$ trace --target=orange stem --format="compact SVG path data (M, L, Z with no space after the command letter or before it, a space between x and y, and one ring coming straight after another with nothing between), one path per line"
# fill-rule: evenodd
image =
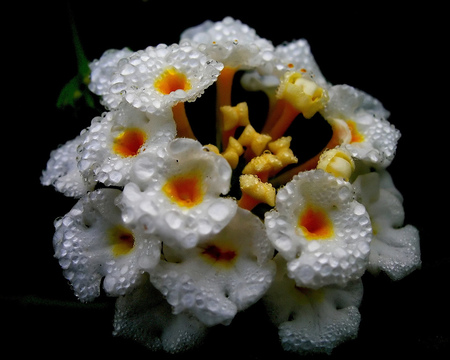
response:
M185 109L184 102L179 102L179 103L172 107L172 110L177 129L177 137L184 137L193 139L197 139L196 138L192 130L188 119L186 113Z
M237 70L237 68L225 67L217 79L216 86L217 86L216 105L216 137L217 147L221 150L221 145L227 142L229 136L223 135L223 116L220 110L221 107L226 105L231 106L231 93L233 81L234 76Z
M284 135L284 134L291 124L292 122L300 112L291 105L290 103L286 102L280 117L276 121L272 128L268 131L268 135L272 136L272 141L277 139Z
M244 209L251 211L254 207L260 203L262 202L258 200L245 193L243 193L241 198L242 199L238 200L238 206Z
M274 108L273 108L268 115L267 119L265 123L261 132L267 134L273 127L281 116L283 112L286 105L286 101L283 99L279 99L275 101Z

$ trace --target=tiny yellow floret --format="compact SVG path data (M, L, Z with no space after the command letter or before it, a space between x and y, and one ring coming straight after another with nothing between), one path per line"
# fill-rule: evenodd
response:
M344 149L336 148L325 151L320 157L317 167L319 169L321 169L337 177L341 177L348 181L352 174L355 169L355 164L349 152Z
M250 162L243 168L242 174L251 174L255 175L266 174L270 177L277 173L284 167L282 162L278 159L276 155L273 154L269 151L265 151L262 155L252 158Z
M277 98L286 100L297 110L302 113L304 117L308 119L312 117L315 113L323 108L328 100L328 92L311 80L306 78L301 72L295 72L287 71L281 82L277 92Z
M280 160L283 166L284 167L288 165L297 163L298 161L293 152L290 148L290 144L292 140L291 135L286 137L282 137L276 140L269 143L268 146L269 150L276 156L278 160Z

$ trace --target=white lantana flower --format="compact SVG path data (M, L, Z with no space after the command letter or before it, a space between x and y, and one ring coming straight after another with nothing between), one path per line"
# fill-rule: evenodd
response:
M103 287L107 294L113 296L123 295L134 288L142 271L150 271L159 261L161 249L161 243L156 236L145 234L139 229L132 229L123 223L120 210L115 205L116 198L121 192L115 189L100 189L89 193L79 200L70 212L56 222L53 243L55 251L55 255L63 269L64 275L70 282L77 297L82 301L90 301L100 295L100 286L103 278Z
M223 68L222 64L212 59L196 49L187 41L169 46L163 44L141 50L120 61L117 69L111 81L110 93L103 96L107 103L110 97L115 98L119 95L136 108L146 112L153 113L170 108L180 102L193 101L203 94L204 90L215 82Z
M321 353L330 353L336 346L345 341L356 337L358 330L361 316L358 310L363 294L363 285L360 279L350 282L344 287L333 285L320 288L316 290L296 286L296 282L289 278L286 272L285 260L278 254L275 258L277 266L277 274L275 280L263 299L269 315L272 321L278 328L278 333L282 347L287 351L294 352L298 354Z
M143 276L141 284L129 294L119 297L116 302L114 320L114 335L130 339L137 341L153 351L158 351L163 350L169 353L176 353L187 350L196 346L203 340L208 330L207 326L200 322L195 316L185 313L173 314L170 306L159 291L152 286L147 276Z
M168 245L189 248L194 247L200 239L204 239L221 231L228 223L236 212L237 204L234 199L221 197L229 192L232 171L227 161L221 156L209 151L199 142L191 139L179 138L174 140L167 146L167 150L154 153L148 152L137 161L132 169L131 182L125 186L121 203L124 218L127 223L137 224L149 232L157 232Z
M181 41L188 40L200 47L198 48L217 61L223 63L226 67L244 69L253 68L260 65L265 59L273 57L273 45L266 39L259 37L254 30L247 25L230 17L226 17L222 21L214 22L208 20L201 24L190 28L184 31L181 35Z
M245 309L259 300L269 287L275 274L275 266L271 259L273 255L273 249L268 240L262 222L249 211L239 208L235 216L227 226L219 233L201 241L194 248L187 250L179 250L164 246L163 252L168 261L162 261L152 274L151 281L154 286L159 289L173 308L174 314L186 311L194 315L206 325L211 326L218 324L229 324L237 312Z
M175 125L171 110L158 114L147 114L136 109L123 101L118 108L93 119L91 125L87 130L80 148L78 167L85 178L93 178L107 186L124 186L129 180L129 175L132 164L145 152L152 152L165 145L174 138L176 133Z
M371 248L368 267L368 271L374 274L384 271L391 279L396 280L401 279L416 269L420 267L421 263L420 255L419 234L417 229L411 225L404 226L404 218L405 216L402 204L402 198L393 185L392 178L386 170L379 172L374 172L358 176L354 183L359 198L362 204L364 204L370 216L373 230L373 238L370 246Z
M316 289L326 285L343 285L362 276L366 268L369 254L372 231L369 217L363 205L354 200L354 191L351 184L321 170L314 170L298 174L284 187L279 190L276 199L276 209L265 214L265 224L269 238L274 246L287 261L288 275L296 281L297 285Z
M90 77L90 81L88 88L94 93L101 96L108 95L105 99L102 99L102 104L111 109L118 107L123 97L119 94L115 96L109 92L113 75L117 71L119 60L120 60L129 56L133 53L130 49L124 48L120 50L112 49L105 51L99 59L92 62L88 65L91 71Z
M83 142L86 134L82 134L73 139L68 141L64 144L51 152L46 168L41 177L41 183L46 186L53 185L57 191L58 191L69 197L80 198L88 192L94 189L95 181L91 180L82 176L77 166L78 162L78 148Z
M348 85L336 85L328 89L329 101L321 113L333 128L333 130L339 132L338 136L340 145L349 151L354 158L370 164L378 165L385 168L391 163L395 155L397 144L401 134L395 127L386 120L389 116L389 113L378 100L367 94Z

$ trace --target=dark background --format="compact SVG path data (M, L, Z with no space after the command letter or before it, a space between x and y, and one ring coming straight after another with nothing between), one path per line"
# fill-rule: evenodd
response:
M362 317L358 338L336 348L331 356L311 356L317 358L414 355L441 358L450 354L449 247L449 237L446 138L448 112L445 68L439 65L446 42L439 15L443 10L426 3L421 8L410 6L397 8L366 2L361 7L294 2L215 4L189 3L178 4L135 1L120 2L100 1L71 1L72 11L86 55L91 60L99 58L106 49L129 47L135 51L159 43L178 43L180 32L207 19L219 21L229 14L256 29L258 35L272 41L274 45L306 37L325 77L333 84L349 84L378 98L391 113L389 120L402 132L395 160L388 169L403 197L407 223L415 225L421 233L422 268L400 281L393 282L383 275L376 277L367 274L363 277L365 293L360 310ZM39 179L52 149L79 134L97 113L89 110L56 109L56 101L62 88L77 72L66 2L60 1L50 6L34 2L9 11L14 24L4 30L3 66L4 70L3 109L3 209L3 235L0 298L0 322L4 331L1 340L3 353L43 355L56 358L65 354L76 356L128 356L143 355L155 358L170 358L165 354L153 354L136 343L112 337L113 301L105 297L87 305L78 303L53 256L52 240L54 219L67 213L76 201L41 185ZM214 328L205 344L197 350L174 356L177 360L188 356L207 357L222 355L259 359L275 356L288 359L297 357L281 351L276 333L256 306L238 315L230 326Z

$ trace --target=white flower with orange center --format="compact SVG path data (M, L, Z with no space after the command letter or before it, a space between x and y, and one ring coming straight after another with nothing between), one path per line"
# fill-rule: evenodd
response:
M294 280L290 279L287 273L285 260L279 255L274 258L277 265L277 273L273 283L263 299L269 315L272 321L278 328L278 333L282 347L287 351L293 352L301 355L315 353L326 353L330 354L333 349L341 343L349 339L355 338L358 332L361 316L358 310L363 294L363 285L360 279L350 282L344 287L335 285L325 286L318 289L313 289L297 286Z
M378 100L363 92L347 85L337 85L330 88L328 93L330 98L329 101L321 113L333 128L334 135L339 145L348 150L355 159L359 159L371 164L380 165L385 168L391 163L395 155L397 144L401 134L395 127L386 120L389 116L389 113Z
M69 213L55 222L55 233L53 241L56 256L77 297L82 301L90 301L100 295L100 286L103 281L103 287L107 294L114 296L123 295L130 291L137 285L137 281L143 271L149 271L154 268L159 261L161 250L161 242L156 236L146 234L139 229L132 229L122 221L120 209L115 206L116 197L122 192L115 189L100 189L89 193L79 200Z
M169 46L162 44L155 47L149 47L134 53L127 58L120 61L118 68L111 80L110 92L112 97L120 95L128 102L142 111L153 113L170 108L180 102L193 101L203 94L204 90L215 82L224 66L197 50L187 42Z
M371 249L369 258L368 271L377 275L380 271L384 272L395 281L401 279L420 267L421 263L420 255L419 234L418 229L411 225L404 225L404 221L405 215L402 204L403 198L394 185L391 177L387 171L384 170L380 172L371 172L357 177L354 183L359 198L362 204L364 204L370 216L373 230L373 238L371 244Z
M349 281L357 279L364 273L367 265L372 234L370 219L363 205L354 200L354 191L351 184L321 170L313 170L296 175L292 181L278 191L275 209L265 214L265 223L269 238L274 246L287 261L288 275L296 281L297 285L316 289L329 284L345 285Z
M196 140L181 138L172 141L167 147L166 151L154 154L148 152L137 161L132 169L131 182L125 186L121 203L124 213L124 219L129 223L136 223L150 232L156 231L168 245L190 248L196 245L198 241L217 233L229 222L236 212L237 205L234 199L221 197L229 192L232 169L223 157L207 150Z
M173 309L174 314L185 312L192 314L206 325L229 324L238 311L244 310L259 300L269 287L275 274L275 265L272 260L273 254L273 249L268 239L262 221L250 212L239 208L234 217L222 231L217 234L204 239L191 249L179 249L164 245L163 251L165 258L152 274L150 280L155 287L161 291Z
M164 146L175 137L176 130L171 111L158 114L147 114L136 109L123 101L118 108L92 120L92 124L84 135L84 141L80 144L78 167L85 178L92 178L105 185L123 186L128 181L132 164L146 151L152 152L159 148Z

